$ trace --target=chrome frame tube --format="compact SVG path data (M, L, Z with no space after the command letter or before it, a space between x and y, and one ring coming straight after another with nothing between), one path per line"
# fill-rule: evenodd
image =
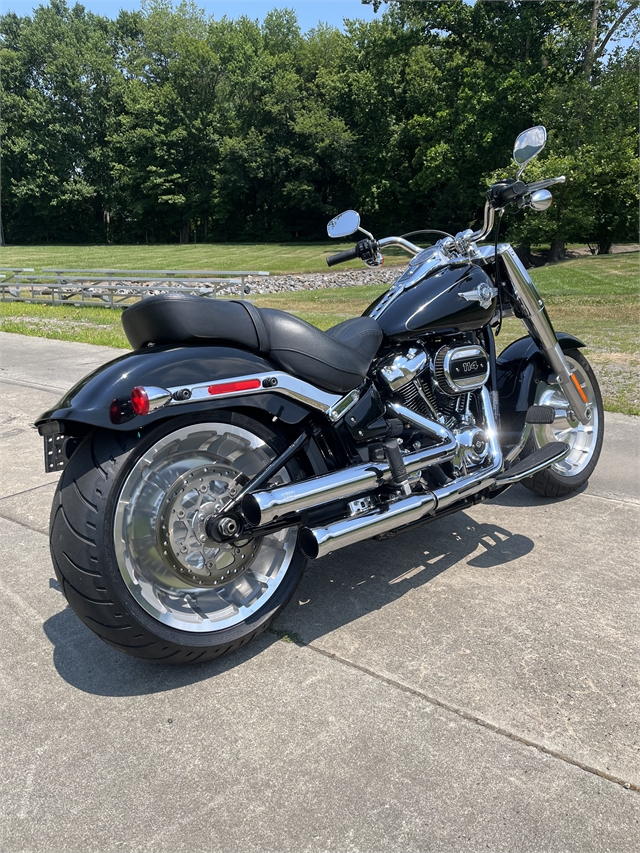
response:
M490 487L495 484L495 478L503 469L503 457L489 392L485 385L481 392L482 413L485 425L484 432L487 437L489 446L490 464L487 468L476 470L471 474L456 479L446 485L434 490L437 500L437 510L443 509L478 492Z
M282 371L272 371L218 379L202 383L169 387L166 391L171 395L165 405L169 407L188 405L194 402L210 401L264 393L280 394L307 405L323 413L331 420L335 420L344 415L349 408L357 402L358 394L357 390L345 395L330 394L311 384ZM261 386L247 390L231 391L220 394L211 394L209 388L228 383L238 383L246 380L260 380Z

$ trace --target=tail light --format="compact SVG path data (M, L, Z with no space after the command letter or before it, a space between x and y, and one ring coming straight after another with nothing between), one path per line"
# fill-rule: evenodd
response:
M132 389L130 397L131 406L133 410L137 415L144 416L164 406L172 399L172 395L168 390L156 387L142 386L137 386Z

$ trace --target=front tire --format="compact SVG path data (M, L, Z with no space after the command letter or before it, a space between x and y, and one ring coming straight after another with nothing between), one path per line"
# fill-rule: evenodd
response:
M82 621L108 644L140 659L179 663L210 660L242 646L265 630L290 599L304 571L305 560L297 544L297 528L291 527L258 539L247 538L227 544L212 541L202 523L289 445L289 441L257 421L234 412L216 412L210 415L175 419L141 436L96 430L84 439L63 473L53 502L50 531L51 551L57 578L70 605ZM291 460L269 483L285 483L301 477L301 468Z
M571 450L565 458L521 482L530 490L543 497L561 497L575 492L586 483L596 467L601 451L604 435L604 412L601 394L596 377L589 363L579 350L569 350L564 354L570 369L576 376L592 409L591 421L583 425L571 414L569 404L559 385L540 383L536 396L536 405L552 406L556 411L556 419L553 424L535 426L528 446L530 453L552 441L562 441L570 444Z

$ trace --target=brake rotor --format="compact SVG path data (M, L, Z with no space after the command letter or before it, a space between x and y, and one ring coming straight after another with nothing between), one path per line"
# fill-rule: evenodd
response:
M204 587L220 586L241 575L251 563L260 545L261 539L246 539L223 542L214 541L207 535L205 524L208 517L219 513L241 488L240 481L248 479L243 474L227 464L218 464L214 462L190 470L175 481L165 495L158 514L157 543L164 562L168 569L179 578Z

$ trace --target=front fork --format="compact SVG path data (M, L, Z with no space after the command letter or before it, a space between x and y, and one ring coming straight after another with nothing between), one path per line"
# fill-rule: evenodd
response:
M591 407L584 392L575 376L570 369L558 341L544 304L531 278L510 244L500 244L497 250L504 263L508 278L508 292L516 315L522 320L530 335L557 375L557 380L575 415L581 423L586 424L592 417Z

